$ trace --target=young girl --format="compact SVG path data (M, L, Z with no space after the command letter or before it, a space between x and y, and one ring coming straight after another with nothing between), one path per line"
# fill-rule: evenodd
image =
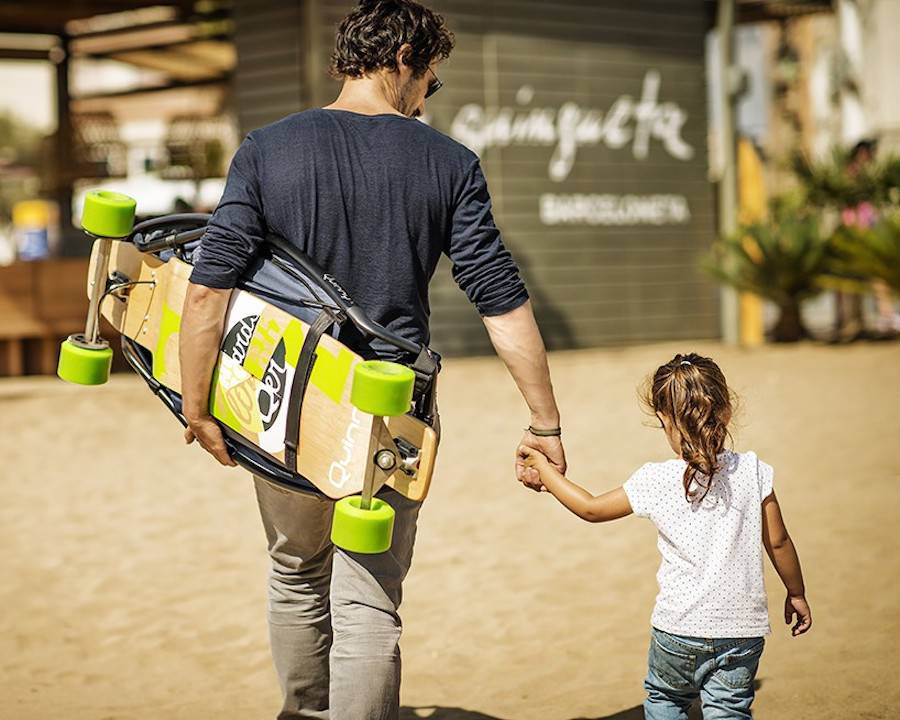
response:
M596 497L561 475L541 453L523 445L518 451L520 463L536 469L545 488L573 513L590 522L605 522L632 514L649 518L658 529L658 546L662 559L657 577L660 589L653 614L648 674L644 684L648 694L644 707L647 720L687 720L691 701L700 696L705 720L751 717L755 677L766 634L770 633L763 577L763 545L787 590L783 616L788 625L796 615L791 635L807 633L812 623L798 556L784 524L772 484L774 471L752 452L738 453L725 449L732 409L731 395L721 370L711 359L691 354L677 356L656 370L645 399L661 423L669 443L679 459L642 465L623 486Z

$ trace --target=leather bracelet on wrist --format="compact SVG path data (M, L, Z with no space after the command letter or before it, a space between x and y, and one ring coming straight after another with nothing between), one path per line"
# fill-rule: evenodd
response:
M526 431L537 437L561 437L561 427L549 428L536 428L530 425L526 430Z

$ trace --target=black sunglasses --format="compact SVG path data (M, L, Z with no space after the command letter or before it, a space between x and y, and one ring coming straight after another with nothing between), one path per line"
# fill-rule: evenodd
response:
M435 78L429 82L427 90L425 96L426 99L430 97L443 87L443 83L436 75L433 70L429 67L428 69Z

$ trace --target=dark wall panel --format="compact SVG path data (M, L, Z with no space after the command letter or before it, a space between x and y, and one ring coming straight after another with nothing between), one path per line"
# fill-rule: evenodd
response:
M306 0L238 0L234 6L235 37L238 59L235 83L235 98L239 124L243 132L271 123L286 115L301 110L309 105L309 95L306 56L302 35L306 22Z
M446 86L428 104L428 123L468 145L481 156L494 202L496 219L525 276L548 346L562 348L681 338L713 337L718 333L718 291L696 266L714 236L713 196L706 172L706 97L703 55L707 19L702 4L692 0L435 0L430 4L445 16L458 41L451 59L438 71ZM247 39L238 14L239 81L246 80L243 96L254 105L240 112L244 129L276 119L277 111L330 102L340 87L325 74L336 24L355 3L344 0L268 0L253 7ZM480 320L451 280L448 263L443 262L431 290L433 343L443 353L485 352L490 348ZM255 20L276 7L299 18L291 64L285 66L263 59L277 45L287 48L287 13L277 29Z

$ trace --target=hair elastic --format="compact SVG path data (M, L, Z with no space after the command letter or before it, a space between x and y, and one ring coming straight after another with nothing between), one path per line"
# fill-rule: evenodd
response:
M688 360L682 360L680 363L680 365L692 365L692 362Z

